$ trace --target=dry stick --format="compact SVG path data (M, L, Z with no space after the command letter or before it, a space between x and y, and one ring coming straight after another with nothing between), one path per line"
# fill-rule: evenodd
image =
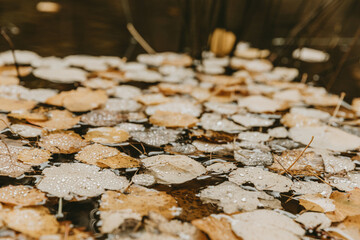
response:
M343 92L342 91L340 98L332 115L332 116L329 121L328 124L329 125L336 116L337 115L340 108L341 104L342 103L344 98L346 94Z
M57 218L61 218L64 217L63 212L62 214L63 201L61 197L59 199L58 207L58 211L56 215Z
M14 45L11 39L8 35L4 29L5 28L1 28L1 34L8 44L11 50L14 61L15 69L16 67L17 76L19 79L20 81L21 79L21 74L20 76L19 66L17 62L15 54L15 50Z
M127 23L127 28L130 33L133 37L144 49L148 54L155 54L156 52L144 39L135 28L133 24L131 23Z
M285 172L291 176L292 177L299 181L300 181L300 180L290 173L280 162L281 161L279 161L275 158L273 159L283 168L284 172L281 173L281 175L285 173Z
M63 240L68 240L70 229L70 225L67 221L65 225L64 236Z
M310 145L314 139L314 137L313 135L309 143L308 144L299 155L296 159L287 169L288 172L296 163L304 153Z
M302 74L301 83L305 84L308 78L308 74L306 73L304 73Z

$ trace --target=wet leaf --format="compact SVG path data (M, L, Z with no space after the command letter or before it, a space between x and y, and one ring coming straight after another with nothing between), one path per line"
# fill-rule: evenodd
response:
M267 200L278 201L278 206L281 206L280 202L264 192L247 191L243 189L234 183L228 181L215 186L210 186L200 191L200 197L203 202L208 203L217 204L224 212L228 214L240 211L240 210L249 211L254 210L263 205L260 199Z
M9 125L10 127L10 123L6 115L4 114L0 114L0 131L8 127Z
M160 93L155 93L153 94L146 94L139 96L136 97L136 100L141 103L145 105L152 105L163 104L171 101L171 99L167 97Z
M233 182L239 185L249 182L253 183L258 190L269 190L281 192L285 192L289 191L292 184L292 181L286 177L255 167L250 167L246 168L240 168L230 173L229 177L229 181Z
M204 113L201 118L200 120L200 124L203 128L207 130L222 131L231 133L238 132L244 130L245 130L245 128L239 125L238 125L231 121L227 119L222 117L218 114Z
M258 127L256 126L263 127L267 127L273 125L274 121L273 119L269 119L263 118L259 116L253 115L247 115L237 114L230 117L236 122L246 127Z
M11 205L22 206L30 206L44 204L47 199L44 193L38 190L28 186L20 185L14 186L10 185L5 187L0 188L0 202L3 203Z
M149 214L149 212L155 212L160 214L166 218L171 219L176 216L177 206L176 200L171 196L166 193L143 187L133 185L127 190L127 194L122 193L115 191L107 191L102 195L100 205L100 211L109 211L130 209L141 216L145 216Z
M155 146L159 146L167 144L171 142L175 142L177 139L180 132L179 130L167 129L153 127L144 131L136 131L130 132L132 138L137 141L142 142L149 145Z
M331 223L330 219L324 214L323 213L309 212L305 212L296 218L295 221L296 221L304 225L306 229L322 229L330 227Z
M231 224L224 218L219 218L211 216L205 218L193 220L191 223L199 229L204 232L209 236L211 240L239 240L242 238L237 237L233 232L231 228Z
M43 129L39 127L27 124L12 124L10 127L11 131L14 133L26 138L30 138L39 136L43 133L42 132Z
M308 144L312 136L314 136L314 139L310 146L314 148L326 149L343 152L350 150L356 149L360 147L360 137L353 135L334 127L326 126L308 126L304 127L295 127L290 129L289 133L289 137L295 141L301 142L303 144ZM338 140L341 139L341 141Z
M54 216L50 214L48 209L44 207L40 206L38 207L30 207L18 208L10 209L2 214L3 216L3 220L8 228L15 230L37 239L44 235L54 234L58 232L59 224Z
M328 198L324 198L324 196L320 194L305 194L307 195L300 196L299 199L299 204L303 206L306 210L310 211L326 213L324 212L331 212L335 210L334 200Z
M59 83L67 83L82 82L86 80L86 71L76 68L38 68L33 71L34 76L39 77L37 78L45 79L52 82Z
M245 240L250 239L259 240L266 236L267 239L272 240L296 240L300 239L305 234L305 230L301 228L299 224L295 223L292 219L286 216L270 210L256 210L252 212L241 213L231 216L231 223L232 229L236 235L240 237Z
M25 110L29 110L35 107L36 103L35 101L19 100L10 99L4 98L0 98L0 110L3 111L10 111Z
M84 137L86 140L98 143L107 144L114 144L124 142L128 140L129 138L129 133L117 127L101 127L97 128L93 128L88 130L88 131Z
M34 120L37 121L44 121L48 120L48 118L44 113L40 112L21 111L20 111L14 111L10 113L9 112L8 117L10 117L18 119Z
M67 154L74 153L79 151L84 147L88 145L88 142L81 138L81 136L71 131L57 131L49 133L48 133L42 136L38 145L53 153L63 153Z
M165 111L156 111L154 115L153 115L149 118L149 122L155 125L169 127L191 127L195 125L199 120L191 115L187 114L177 113Z
M57 167L55 166L43 170L43 174L44 176L41 181L37 184L37 188L52 195L64 198L69 200L76 196L95 197L105 192L105 189L116 190L123 190L128 186L128 182L125 177L117 176L115 173L108 169L102 170L96 166L79 163L64 163Z
M335 207L335 211L327 213L327 216L334 222L338 222L344 220L346 217L360 215L360 189L357 188L349 192L344 193L336 191L333 192L330 197L334 202Z
M125 114L118 113L105 110L93 110L88 113L81 116L81 121L86 124L93 126L98 126L96 127L102 126L106 127L113 126L127 120L128 118L129 117Z
M159 155L155 156L142 159L141 161L143 165L156 179L158 183L167 184L176 184L183 183L190 180L195 178L205 173L206 169L198 162L184 155Z
M22 150L24 149L21 145L19 146L13 145L9 143L3 142L5 141L0 141L0 176L18 177L20 176L26 172L30 172L31 170L31 165L25 164L20 161L17 160L17 153Z
M18 160L30 165L39 165L42 163L49 161L49 160L51 157L51 153L47 150L40 149L36 148L31 148L33 149L25 149L19 152L17 156Z
M52 110L47 113L49 120L43 121L33 120L29 120L27 121L35 125L40 126L48 130L57 130L68 129L73 127L79 122L80 118L81 117L74 117L69 111L65 110Z
M271 112L275 112L277 111L286 109L286 105L283 103L279 101L273 100L269 98L262 96L251 96L240 99L239 98L238 104L240 107L244 107L248 109L251 112L258 113Z

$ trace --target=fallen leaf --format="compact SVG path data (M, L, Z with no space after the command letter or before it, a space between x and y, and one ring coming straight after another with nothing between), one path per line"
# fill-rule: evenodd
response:
M229 181L233 182L239 185L241 185L245 183L250 182L254 184L256 189L261 190L269 190L281 192L285 192L289 191L292 184L292 182L289 178L255 167L248 167L246 168L240 168L230 173L228 177Z
M66 110L52 110L47 113L47 115L49 118L48 120L44 121L33 120L29 120L27 121L35 125L40 126L48 130L57 130L68 129L73 127L79 122L80 118L81 117L74 117L72 113Z
M325 183L320 183L312 181L295 181L291 187L291 190L295 192L295 194L320 194L325 197L330 197L330 195L332 192L332 187L329 185Z
M145 105L152 105L163 104L171 101L171 99L167 97L160 93L155 93L151 94L146 94L138 96L135 99L139 102Z
M326 62L329 58L330 57L328 53L315 49L303 47L302 48L298 48L293 51L292 56L293 58L303 60L301 61L314 63L319 62Z
M203 128L207 130L220 131L231 133L237 132L247 129L227 119L222 117L220 114L210 113L204 113L201 118L200 120L200 124Z
M319 194L306 194L299 197L299 204L303 206L306 210L310 211L326 213L324 212L331 212L335 210L335 206L333 200L329 198L325 198L323 195Z
M46 134L42 136L38 145L53 153L63 153L67 154L74 153L79 151L84 147L88 145L88 142L81 138L81 136L71 131L54 131L56 132L51 132Z
M39 112L21 111L14 111L10 113L9 112L8 117L10 117L18 119L34 120L37 121L44 121L48 120L48 118L43 112Z
M143 130L130 132L132 138L138 142L142 142L149 145L155 146L159 146L167 144L171 142L175 142L179 136L180 132L179 130L167 129L159 128L155 127L151 127L151 128L144 131Z
M147 170L151 174L156 178L158 183L167 184L178 184L186 182L195 178L205 173L206 169L198 162L184 155L158 155L156 156L150 157L142 159L141 161L143 165Z
M237 114L237 115L230 116L235 122L241 124L242 126L249 127L268 127L272 125L275 121L276 120L264 118L260 117L261 116L246 114L248 115Z
M331 185L339 189L339 190L348 191L354 190L356 188L360 188L360 174L356 172L354 173L348 173L344 176L330 176L328 179Z
M215 186L209 186L204 189L200 191L200 199L205 203L209 203L218 205L225 213L229 214L237 212L242 210L247 211L251 211L256 209L261 206L262 207L267 207L262 204L261 200L267 200L278 201L278 205L281 206L280 202L264 192L248 191L243 189L234 183L227 181Z
M335 206L335 210L332 212L327 213L327 215L331 220L333 222L338 222L343 221L346 217L360 215L360 189L357 188L353 190L345 193L344 193L336 191L333 192L330 197L333 201Z
M26 138L31 138L39 136L42 134L43 129L39 127L27 124L12 124L10 127L11 131L14 133Z
M116 190L123 190L128 186L128 182L125 177L118 176L112 171L107 169L101 170L99 167L80 163L62 163L59 167L54 166L49 168L45 168L42 172L44 176L37 185L37 188L52 195L69 200L76 196L95 197L105 192L105 189Z
M191 221L192 224L199 229L204 232L209 236L211 240L240 240L240 238L236 236L233 232L231 228L231 224L224 218L219 218L211 216L202 219L198 219Z
M245 240L259 240L264 239L264 235L269 240L300 240L305 233L305 230L301 228L301 226L288 217L279 213L269 210L255 210L255 211L236 214L231 216L231 224L233 232L239 237Z
M108 98L107 93L103 90L93 90L86 88L82 88L80 87L75 90L68 91L60 93L54 96L47 99L45 103L58 106L62 106L73 112L83 112L98 108L103 104L105 104Z
M171 127L193 127L199 120L191 115L187 114L177 113L165 111L162 111L158 110L149 118L149 122L152 124L160 126Z
M136 98L142 94L141 89L137 87L129 85L119 85L121 86L117 86L107 91L112 95L117 98L128 99L132 99L136 100Z
M0 69L0 75L5 76L17 77L17 71L15 66L1 66ZM21 77L24 77L28 75L32 72L32 67L24 66L19 66L18 69Z
M314 139L310 146L314 148L326 149L334 151L347 152L345 151L356 149L360 147L360 137L356 136L357 135L350 134L337 128L328 126L306 126L304 127L295 127L290 129L289 133L289 137L295 141L300 142L305 145L308 144L312 136L314 136ZM338 140L341 139L341 141Z
M3 85L18 85L20 81L19 80L17 77L13 76L8 76L0 75L0 86Z
M84 138L88 141L105 144L114 144L124 142L128 140L129 138L129 133L117 127L98 127L100 128L95 128L89 129Z
M283 116L282 115L281 123L285 125L287 127L299 127L314 126L314 127L323 125L320 121L319 119L305 116L301 114L288 113Z
M330 228L326 229L326 230L331 233L329 234L335 237L347 240L359 239L360 237L360 215L356 215L354 216L350 216L348 217L343 221L335 227Z
M115 148L111 147L104 146L100 144L94 144L86 147L81 150L75 157L75 159L88 164L96 165L100 167L109 167L114 169L118 168L122 168L139 167L139 161L136 159L126 155Z
M173 101L166 103L156 105L148 106L146 109L146 113L149 115L153 115L157 111L166 111L178 113L187 114L197 117L202 113L201 105L200 104L196 104L188 100L173 100Z
M93 110L81 116L81 121L86 124L99 127L100 126L104 126L106 127L113 126L127 120L128 116L125 114L110 111L99 109L101 110Z
M30 206L44 204L47 199L44 193L40 191L39 190L28 186L20 185L14 186L10 185L5 187L0 188L0 202L3 203L11 205L22 206Z
M230 76L224 75L211 75L201 74L197 74L197 76L201 82L211 83L217 85L223 85L227 86L232 85L240 85L244 83L245 83L245 79L241 77Z
M160 214L166 218L171 219L176 216L177 206L176 200L171 196L164 192L133 185L127 189L127 194L122 193L115 191L107 191L102 195L100 205L100 211L108 211L130 209L135 213L137 213L143 216L149 215L149 212L155 212Z
M323 213L309 212L305 212L298 216L295 220L296 221L304 225L306 229L315 229L319 230L327 228L331 226L331 222L329 218Z
M25 172L29 172L32 170L31 165L25 164L20 161L17 160L17 153L23 149L25 149L21 146L17 146L10 143L5 143L7 142L3 140L1 141L0 142L0 175L2 176L15 177L13 178L18 177L25 173Z
M38 68L33 71L34 76L39 78L48 80L49 81L57 83L67 83L82 82L86 80L86 75L87 75L86 71L76 68L64 68L66 67L58 68L48 68L40 67L42 68Z
M6 115L4 114L0 114L0 131L8 127L9 125L10 127L10 123Z
M307 151L301 155L301 157L297 160L303 150L301 149L295 149L293 150L287 150L283 151L281 155L273 154L274 162L269 168L273 170L283 172L286 170L293 174L314 175L314 172L324 172L324 164L321 156L312 151ZM289 169L290 165L292 167Z
M20 161L30 165L39 165L42 163L49 161L49 160L51 157L51 153L47 150L40 149L36 148L31 148L33 149L25 149L19 152L17 156L18 160L20 160Z
M156 183L156 181L153 175L147 174L137 174L132 177L132 182L135 184L143 186L150 186Z
M51 215L48 209L42 206L32 207L14 208L7 211L3 212L2 216L6 226L11 229L18 231L27 235L33 238L38 239L43 235L56 234L59 228L59 224L56 219L54 215Z
M38 102L33 101L21 100L17 100L4 98L0 98L0 111L10 111L25 110L29 110L33 108L34 108L37 103Z
M284 110L286 109L286 105L282 102L278 101L262 96L249 96L238 100L238 104L240 107L244 107L248 109L251 112L258 113L271 112L275 112L280 110Z

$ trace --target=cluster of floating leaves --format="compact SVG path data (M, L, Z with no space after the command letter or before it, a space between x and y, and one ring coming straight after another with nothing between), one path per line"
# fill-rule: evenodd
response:
M20 68L16 70L10 52L0 53L0 173L2 181L0 191L0 236L11 239L172 239L176 240L229 239L313 239L327 237L346 239L360 239L360 200L359 150L360 146L360 99L354 99L352 105L344 103L341 97L330 94L322 87L309 86L302 81L297 69L273 65L267 58L269 51L253 48L245 43L238 43L233 57L218 58L205 52L203 62L194 61L186 54L166 53L138 55L137 62L127 62L118 57L97 57L76 55L63 58L43 57L28 51L15 51ZM294 51L293 57L306 61L326 61L330 56L310 49Z

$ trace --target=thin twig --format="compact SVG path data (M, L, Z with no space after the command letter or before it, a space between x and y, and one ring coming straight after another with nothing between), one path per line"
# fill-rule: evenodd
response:
M6 32L4 28L5 27L2 27L0 32L1 34L8 44L11 50L14 61L15 69L16 67L17 76L19 79L20 81L21 79L21 74L20 76L19 66L17 62L15 52L15 48L13 43L11 39L7 33Z
M331 118L330 119L328 123L328 125L332 122L334 118L336 118L337 115L341 105L346 94L343 92L342 92L338 102L335 109L334 110L334 111Z
M139 33L136 29L132 23L127 23L127 28L130 33L133 37L144 49L148 54L155 54L156 52L144 39Z
M313 135L309 143L308 144L303 150L292 164L288 167L286 171L288 172L296 163L304 153L310 145L314 139L314 137Z

